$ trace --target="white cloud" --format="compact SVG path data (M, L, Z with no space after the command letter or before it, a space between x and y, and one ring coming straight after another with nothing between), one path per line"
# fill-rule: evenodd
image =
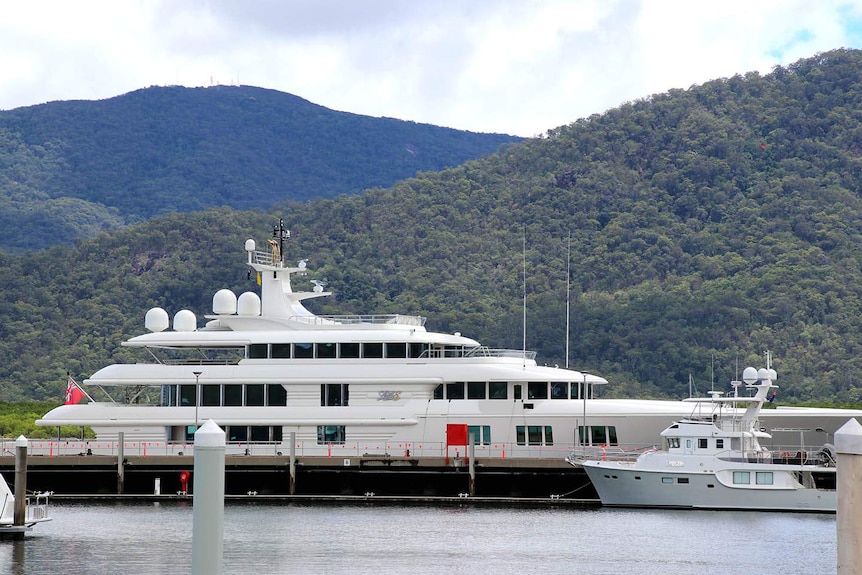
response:
M533 0L507 0L411 2L396 0L262 0L243 2L223 0L177 2L92 0L85 3L52 0L0 4L0 110L54 100L106 98L154 84L202 85L240 83L286 91L330 108L375 116L388 116L464 129L534 135L636 98L754 70L767 74L772 68L837 47L862 47L862 9L857 2L842 0L723 0Z

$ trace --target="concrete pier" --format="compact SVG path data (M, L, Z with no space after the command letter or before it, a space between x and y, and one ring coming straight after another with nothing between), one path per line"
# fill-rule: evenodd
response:
M862 575L862 425L855 419L851 419L835 433L835 444L837 455L837 489L838 493L837 522L837 571L839 575Z

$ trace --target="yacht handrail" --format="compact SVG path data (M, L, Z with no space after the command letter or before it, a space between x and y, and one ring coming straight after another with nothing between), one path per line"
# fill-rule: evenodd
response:
M256 250L252 252L252 260L255 264L279 267L283 267L283 263L280 257L275 252L260 250Z
M398 314L372 314L368 315L352 314L345 315L325 315L303 316L291 316L289 319L296 322L311 325L329 325L333 324L348 325L368 324L381 325L385 324L415 326L420 327L424 326L427 318L422 316L417 316Z

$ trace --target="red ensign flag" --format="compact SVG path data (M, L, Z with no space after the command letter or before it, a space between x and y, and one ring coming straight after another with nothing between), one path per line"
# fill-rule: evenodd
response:
M65 396L64 404L77 404L85 397L85 393L71 377L69 377Z

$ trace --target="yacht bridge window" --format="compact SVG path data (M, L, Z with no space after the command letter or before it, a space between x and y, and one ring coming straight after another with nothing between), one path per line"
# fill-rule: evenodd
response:
M348 384L321 384L321 406L348 406L349 398L349 388Z
M342 444L346 443L346 428L342 425L321 425L317 427L317 442L319 445L338 444Z

